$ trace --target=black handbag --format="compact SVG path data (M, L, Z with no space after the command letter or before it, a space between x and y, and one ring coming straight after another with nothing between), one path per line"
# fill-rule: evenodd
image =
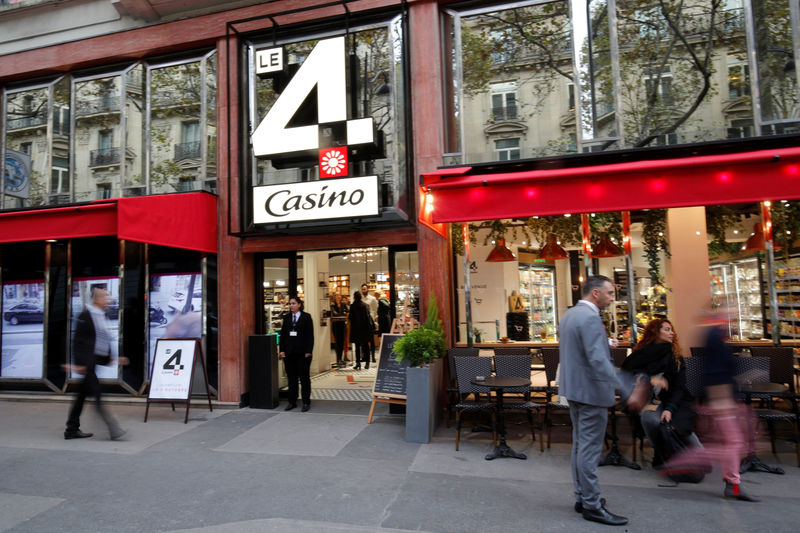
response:
M684 451L687 447L686 443L675 430L671 425L661 423L659 427L660 442L656 444L660 447L659 453L665 462L672 457ZM687 470L683 469L678 473L667 474L668 478L677 483L681 482L688 483L700 483L704 478L707 470L700 466L696 468Z

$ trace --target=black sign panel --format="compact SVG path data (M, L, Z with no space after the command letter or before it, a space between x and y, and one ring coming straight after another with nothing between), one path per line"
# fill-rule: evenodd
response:
M393 350L394 343L404 335L401 334L383 334L381 340L378 368L373 391L373 396L396 398L406 398L406 369L408 366L408 362L400 362L396 360L396 355Z

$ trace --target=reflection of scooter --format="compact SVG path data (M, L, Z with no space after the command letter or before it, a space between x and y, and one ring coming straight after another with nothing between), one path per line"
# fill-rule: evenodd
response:
M149 322L153 323L153 322L161 324L166 324L168 320L165 316L163 310L157 307L152 307L152 305L149 309Z

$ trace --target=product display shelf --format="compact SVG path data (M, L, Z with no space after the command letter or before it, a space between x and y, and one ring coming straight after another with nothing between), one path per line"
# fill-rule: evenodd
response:
M520 296L522 300L525 313L527 313L529 318L530 338L536 341L556 341L555 292L555 276L552 268L540 266L536 266L520 263L519 270Z
M777 311L780 327L780 337L790 339L800 339L800 257L792 257L775 261L775 280L778 305ZM770 316L769 298L765 295L765 306L767 317ZM772 339L772 325L767 323L766 328L767 336Z

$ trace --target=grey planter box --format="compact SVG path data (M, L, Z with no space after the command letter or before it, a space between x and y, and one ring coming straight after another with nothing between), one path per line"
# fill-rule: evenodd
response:
M407 395L406 408L406 442L425 443L429 442L439 422L439 418L442 408L442 397L441 390L443 363L440 358L427 367L410 367L406 369L406 391Z

